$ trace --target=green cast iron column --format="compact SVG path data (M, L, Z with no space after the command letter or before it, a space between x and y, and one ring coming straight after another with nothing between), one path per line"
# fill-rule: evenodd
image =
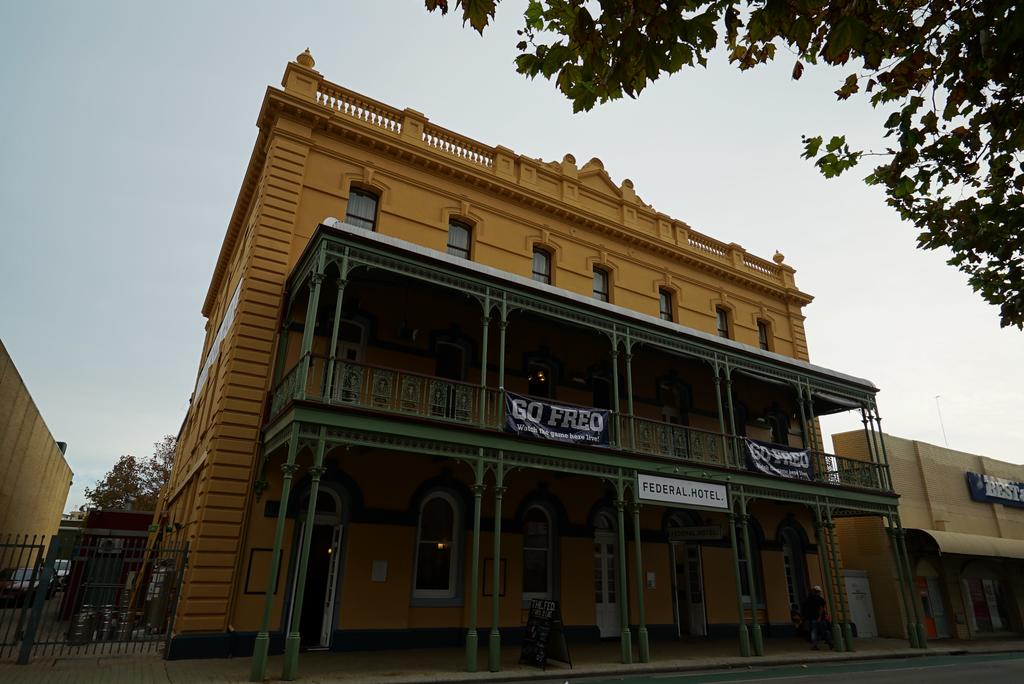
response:
M861 411L863 429L867 446L872 463L876 464L875 475L875 484L878 488L883 489L887 487L887 483L885 479L884 470L881 463L881 459L880 455L877 451L871 432L868 427L868 416L865 407L861 406Z
M623 423L620 404L619 375L618 362L619 355L617 338L613 338L613 348L611 352L611 367L614 415L616 419L615 445L621 448L623 445Z
M632 346L627 335L625 343L626 345L625 359L627 400L627 408L630 418L630 426L629 433L631 449L636 449L635 422L634 415L632 369L631 363L632 355L631 351Z
M281 325L278 338L278 342L275 365L272 380L272 387L276 387L280 381L284 371L283 366L286 361L287 345L289 330L288 312L286 312L286 319Z
M481 427L486 427L486 414L488 358L488 346L489 334L490 312L488 309L482 319L481 366L480 374L479 423ZM489 297L486 301L485 307L489 307Z
M341 315L346 281L343 277L339 277L337 284L337 289L331 338L329 352L328 364L325 375L326 379L324 388L326 401L330 402L334 395L333 384L337 352Z
M882 456L884 469L883 470L889 490L893 490L892 478L888 460L887 451L885 444L881 423L881 418L877 411L877 407L874 408L874 418L878 429L876 435L877 442L876 449L880 448L880 452Z
M301 544L299 566L295 578L296 586L292 611L291 627L286 639L282 679L286 681L293 681L297 673L299 651L301 641L300 628L312 533L315 522L316 508L320 479L325 469L322 466L325 448L326 427L321 426L319 433L313 465L310 469L311 479L309 499Z
M842 616L842 622L841 626L844 644L847 651L854 651L852 628L850 622L845 583L841 570L838 555L838 546L834 523L830 509L826 508L826 529L836 576L837 589L839 596L839 605Z
M757 610L758 599L757 588L755 584L754 563L750 542L749 527L746 506L746 497L741 494L740 499L742 530L747 569L747 574L751 603L751 626L753 651L755 655L760 656L764 655L764 649L761 629L758 621Z
M825 524L821 513L820 506L815 506L815 529L818 548L818 556L822 569L823 581L827 590L825 596L829 615L832 621L832 632L833 648L837 651L841 652L845 650L842 638L842 632L838 625L835 607L834 586L832 576L829 549L827 544Z
M483 461L478 460L474 465L474 484L472 488L474 498L473 531L472 535L471 566L472 567L469 623L467 629L465 663L467 672L477 672L478 645L478 634L477 630L478 614L479 579L479 556L482 494L485 488L483 481L485 470Z
M738 547L736 529L739 517L731 507L728 515L730 528L730 540L733 562L738 615L740 651L741 656L748 658L751 654L749 637L743 605L741 572L740 572Z
M819 452L822 450L818 443L818 433L814 422L815 418L813 404L813 399L808 391L806 398L805 398L808 416L808 427L811 445L811 449Z
M717 362L713 365L715 396L716 394L716 402L720 433L722 440L722 454L723 464L727 464L729 451L727 443L723 399L721 388L722 381L720 369Z
M301 363L301 371L299 377L301 384L297 397L304 400L308 384L308 376L310 365L310 358L315 330L316 321L322 282L325 276L319 271L312 274L310 278L310 292L307 304L306 316L304 323L300 355Z
M494 523L494 551L492 579L492 619L489 637L489 650L488 655L489 671L496 672L501 671L501 643L499 626L500 620L500 549L502 521L501 516L502 500L503 494L506 489L503 485L504 471L504 464L500 461L495 467L495 500Z
M624 509L625 503L622 499L622 492L620 491L614 503L617 511L617 519L618 547L617 551L618 567L617 587L620 611L621 631L621 659L624 664L632 664L632 659L631 633L629 628L628 585L626 579L626 553L624 523ZM621 483L616 486L621 489Z
M499 332L499 354L498 387L501 392L504 392L506 343L506 335L508 322L507 319L507 302L503 301L500 309Z
M809 432L809 424L807 418L803 387L799 385L798 390L798 402L800 416L802 433L801 435L802 447L806 449L811 447Z
M910 591L911 604L912 604L918 640L918 647L923 649L927 648L927 635L922 621L921 612L922 612L921 605L914 580L914 576L910 562L905 540L906 535L905 531L902 527L898 512L895 517L897 529L897 539L902 553L904 565Z
M913 619L911 603L914 588L908 584L905 577L901 556L896 538L897 531L893 517L889 516L888 520L889 524L886 530L889 537L893 561L897 574L897 586L904 609L908 640L912 648L919 648L916 626Z
M264 678L269 647L269 626L273 604L274 594L280 568L280 558L292 479L297 467L295 463L298 444L298 423L292 423L286 462L282 464L283 480L281 496L275 530L274 544L271 559L270 571L268 575L260 629L255 640L250 673L250 682L261 682Z
M638 633L639 659L641 663L650 663L650 653L645 611L644 588L644 578L641 547L642 543L640 521L640 503L634 500L631 507L635 537L635 582L638 613Z
M741 467L742 461L742 457L741 452L737 449L738 445L733 399L731 383L731 371L727 363L724 367L724 380L726 391L727 412L729 423L729 428L731 437L729 441L731 448L733 462L730 464L736 467Z

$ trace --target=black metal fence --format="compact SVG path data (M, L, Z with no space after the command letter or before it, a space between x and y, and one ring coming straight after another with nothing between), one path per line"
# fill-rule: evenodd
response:
M0 539L0 659L15 659L24 664L33 656L78 656L163 653L172 632L174 613L187 561L187 546L152 544L144 537L102 536L88 535L62 549L60 537L10 535Z

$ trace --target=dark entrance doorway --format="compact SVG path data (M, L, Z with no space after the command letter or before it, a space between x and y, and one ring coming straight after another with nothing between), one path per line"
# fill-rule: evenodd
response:
M300 627L301 643L304 648L315 648L326 647L322 640L322 634L325 618L325 612L327 601L327 584L325 580L330 574L332 557L335 552L333 546L334 526L324 525L314 525L311 538L310 551L308 562L307 581L304 592Z

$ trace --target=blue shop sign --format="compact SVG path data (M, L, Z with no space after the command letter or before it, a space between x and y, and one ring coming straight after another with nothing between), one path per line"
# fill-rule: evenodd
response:
M971 498L976 501L1002 504L1015 507L1024 508L1024 483L1011 481L989 475L967 472L965 474Z

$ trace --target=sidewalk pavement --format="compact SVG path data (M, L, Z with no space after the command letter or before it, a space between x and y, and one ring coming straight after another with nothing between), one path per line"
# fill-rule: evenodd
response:
M1024 651L1024 639L1018 637L968 641L946 640L932 642L927 650L909 649L905 641L892 639L856 639L856 652L811 651L805 642L794 639L766 640L766 656L745 658L738 656L736 642L729 640L693 640L652 644L652 663L625 665L619 662L619 642L570 645L574 668L553 662L544 670L518 664L519 648L503 648L501 673L488 673L486 649L479 652L480 673L462 672L464 653L459 649L432 649L346 653L312 652L300 655L299 681L314 683L343 682L350 684L405 684L411 682L432 682L573 681L586 677L601 677L811 663L972 653L976 654ZM155 655L147 657L129 656L94 658L40 658L25 666L0 662L0 681L9 684L55 684L69 682L88 684L129 684L213 682L247 682L250 662L248 658L229 659L166 661ZM269 659L268 680L277 682L283 660L278 656Z

